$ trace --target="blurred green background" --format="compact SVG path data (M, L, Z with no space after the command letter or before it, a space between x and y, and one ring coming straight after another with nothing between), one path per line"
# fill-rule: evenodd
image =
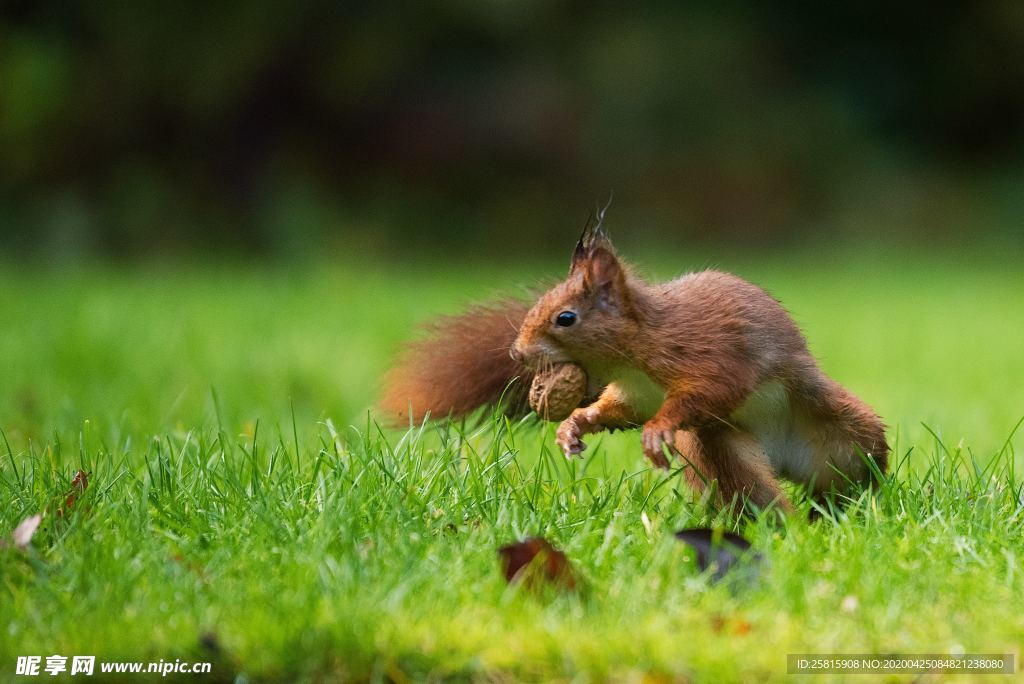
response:
M347 433L350 425L364 431L383 376L400 344L416 335L416 325L498 292L522 292L522 286L564 272L561 259L532 267L515 264L497 268L469 263L395 266L354 262L314 266L279 264L269 269L221 263L141 269L91 265L58 270L17 267L0 271L0 426L16 451L34 445L62 442L73 451L83 430L101 435L111 445L167 432L183 435L202 426L221 425L233 430L291 437L293 415L300 435L314 435L328 419ZM705 261L689 256L646 254L639 260L643 274L664 279L684 268L713 264L735 271L769 289L792 312L825 370L880 411L899 450L933 444L924 422L952 448L961 443L986 459L1001 448L1024 413L1024 360L1020 344L1024 321L1024 288L1013 260L922 258L884 261L821 251L810 254ZM641 463L637 435L622 433L623 459Z
M806 2L754 3L386 2L59 3L6 2L0 15L0 336L0 407L5 428L25 444L92 417L123 417L126 429L153 432L210 419L212 387L238 424L289 415L291 401L301 421L363 422L393 354L417 324L471 301L559 277L585 215L615 191L608 226L623 252L656 278L708 266L737 271L778 295L802 324L826 368L878 406L896 430L930 422L996 449L1024 410L1024 371L1014 359L1021 330L1020 243L1024 233L1024 11L1016 1L988 0L954 5L864 3L846 8Z
M21 653L93 653L130 659L207 659L218 650L217 680L248 671L254 681L429 678L750 681L782 680L786 652L1021 653L1021 534L1019 422L1024 414L1024 301L1020 247L1024 231L1024 7L1018 0L947 3L438 1L434 2L6 2L0 3L0 539L34 511L48 514L26 553L0 552L0 682ZM554 426L524 424L512 445L501 423L476 432L377 430L373 408L383 374L418 324L473 302L559 278L587 214L615 192L607 224L621 252L651 279L711 266L736 272L776 294L800 324L823 368L882 414L899 466L878 498L863 498L851 518L808 526L796 515L780 529L765 518L747 530L774 567L748 599L698 577L668 532L712 520L710 511L646 466L635 431L595 437L585 459L568 465L552 454ZM499 544L536 533L552 538L593 583L592 601L519 602L506 590L493 554ZM66 493L80 467L92 483L72 514Z
M590 209L615 191L615 233L624 245L682 250L702 245L785 251L802 244L895 245L941 250L1016 245L1024 229L1024 9L1014 0L961 3L670 2L648 3L453 0L413 4L388 2L42 3L13 0L0 10L0 252L66 261L93 256L136 259L202 253L296 257L359 254L389 260L441 249L522 258L564 248Z

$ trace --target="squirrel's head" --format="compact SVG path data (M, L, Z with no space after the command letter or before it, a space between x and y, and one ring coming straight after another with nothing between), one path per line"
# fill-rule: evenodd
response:
M574 362L587 367L606 364L621 356L623 340L628 338L635 316L629 281L632 277L626 265L620 261L603 228L604 210L597 213L596 223L588 222L575 248L568 277L543 295L527 314L511 349L511 355L516 361L533 368L555 363Z

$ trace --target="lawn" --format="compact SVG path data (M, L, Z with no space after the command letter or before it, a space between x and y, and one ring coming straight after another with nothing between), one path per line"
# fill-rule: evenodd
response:
M789 258L657 257L648 272L664 276L707 265L730 268L769 288L798 319L826 370L877 408L887 422L897 468L880 492L862 495L843 515L809 524L801 514L783 522L730 520L695 503L678 474L649 470L634 433L595 438L585 459L568 464L553 448L553 426L485 417L481 423L396 429L376 426L371 410L380 377L400 342L414 334L415 324L468 301L559 274L560 264L489 269L448 262L261 267L244 263L146 267L3 265L0 280L0 537L33 513L46 513L27 550L0 549L0 680L13 679L17 655L96 655L98 661L211 661L213 679L406 681L433 678L517 680L786 680L786 653L1015 653L1024 647L1024 559L1021 436L1012 432L1024 413L1024 295L1019 266L1006 259L963 256L871 259L833 254ZM672 532L695 524L722 526L745 534L767 559L756 582L713 584ZM540 534L565 551L582 582L581 590L534 593L507 586L495 555L499 545ZM71 483L78 469L89 473L84 492Z

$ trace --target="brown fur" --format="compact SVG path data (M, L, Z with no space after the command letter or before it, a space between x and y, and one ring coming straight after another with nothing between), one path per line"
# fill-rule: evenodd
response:
M807 349L803 335L781 305L763 290L735 276L717 271L696 272L663 284L647 284L619 259L598 225L577 244L568 278L542 295L531 309L515 301L478 309L436 322L428 339L412 344L396 369L389 374L383 407L402 421L423 419L428 412L435 417L459 416L495 402L510 387L506 409L515 414L525 410L525 396L534 372L556 362L580 364L600 396L591 404L575 410L558 428L557 441L568 457L585 449L581 436L605 429L641 427L644 454L658 467L669 467L668 456L680 456L689 464L685 476L696 490L710 489L722 504L741 498L757 506L791 507L777 481L780 476L807 485L815 497L847 489L848 483L869 483L872 473L860 454L872 459L879 472L886 471L888 451L882 422L871 408L822 372ZM577 321L567 328L554 324L559 312L575 312Z
M506 300L492 304L473 307L463 314L440 319L428 326L426 338L407 345L397 364L387 375L381 407L393 422L402 423L420 423L429 415L435 418L462 417L483 406L495 405L502 399L504 409L511 415L525 415L528 410L526 397L534 374L511 359L509 351L529 306L520 301Z
M558 441L569 457L585 448L579 437L606 428L643 426L644 454L657 466L668 467L667 450L690 459L702 477L690 477L690 483L701 490L705 480L715 482L718 495L727 501L737 494L762 507L770 503L789 508L776 477L785 476L810 486L816 495L870 481L871 472L857 451L867 454L884 473L888 451L882 423L872 409L828 377L817 366L799 329L779 303L763 290L735 276L713 271L690 274L664 284L647 285L618 259L608 239L598 232L585 249L577 248L568 278L541 297L526 317L512 352L529 367L551 361L580 363L594 381L607 387L596 403L573 413L558 429ZM645 383L663 391L660 406L641 407ZM563 310L577 313L577 322L569 327L556 326L553 319ZM782 440L768 454L764 439Z
M695 491L702 492L709 489L715 495L716 503L728 505L748 501L762 509L775 504L786 510L791 508L788 501L772 471L771 466L757 441L747 434L722 431L711 431L703 434L680 430L675 432L674 447L688 467L684 473L688 483Z

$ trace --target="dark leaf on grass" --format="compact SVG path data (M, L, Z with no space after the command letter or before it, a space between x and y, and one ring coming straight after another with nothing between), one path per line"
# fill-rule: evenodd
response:
M16 548L25 549L29 544L33 536L37 530L41 522L42 518L42 514L35 514L22 521L14 530L12 534L12 545Z
M751 546L750 542L739 535L719 529L693 528L677 532L676 537L694 549L696 553L698 567L702 572L713 566L712 578L716 581L721 579L735 566L745 558L757 565L762 559L761 554L750 552Z
M207 651L213 654L220 654L222 650L219 639L215 633L208 631L201 633L198 640L200 646Z
M553 547L547 540L537 537L501 547L498 552L502 563L505 577L508 582L521 582L534 588L546 584L557 585L570 590L576 587L576 579L566 555Z

